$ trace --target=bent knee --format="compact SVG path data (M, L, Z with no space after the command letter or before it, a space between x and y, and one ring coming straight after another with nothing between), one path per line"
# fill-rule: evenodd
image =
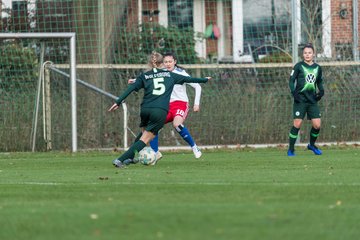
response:
M317 130L320 130L321 127L320 124L318 125L313 125L312 127Z
M319 130L321 127L321 120L319 119L313 119L312 122L312 127L315 129Z

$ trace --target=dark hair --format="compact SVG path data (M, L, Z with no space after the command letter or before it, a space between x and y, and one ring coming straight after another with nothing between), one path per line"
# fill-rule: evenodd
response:
M309 43L305 44L305 46L303 47L303 51L305 48L311 48L313 51L314 53L314 48L312 44L310 43Z
M171 52L167 52L163 54L164 59L166 57L172 57L177 63L177 57L175 53ZM176 62L175 67L177 67L184 70L186 69L184 68L181 66L180 67Z
M173 57L174 60L177 61L177 59L176 55L172 52L167 52L163 54L163 57L168 57L166 56Z

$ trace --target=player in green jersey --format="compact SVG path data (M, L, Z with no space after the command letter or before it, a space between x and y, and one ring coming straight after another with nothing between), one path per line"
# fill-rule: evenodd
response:
M169 107L170 97L175 84L192 83L190 82L204 83L211 79L210 77L204 78L193 78L170 72L163 68L163 56L157 52L153 52L150 57L149 64L152 70L146 72L137 77L134 83L128 86L128 87L118 98L114 104L110 107L108 111L115 111L128 95L134 91L139 91L140 89L144 89L144 96L142 101L140 114L141 120L140 127L142 128L142 132L137 137L133 145L123 154L118 158L113 161L113 165L120 168L127 164L134 163L134 159L135 153L140 151L157 135L159 130L164 126Z
M312 126L310 133L310 142L307 146L307 148L317 155L321 155L323 152L314 145L319 135L321 124L321 114L317 103L324 95L322 72L321 66L314 62L314 47L310 44L306 44L303 50L303 56L304 60L296 64L293 69L289 81L289 87L294 99L293 110L293 125L290 131L289 138L289 148L287 154L289 156L295 156L295 151L294 146L302 123L306 114L309 120L311 120Z

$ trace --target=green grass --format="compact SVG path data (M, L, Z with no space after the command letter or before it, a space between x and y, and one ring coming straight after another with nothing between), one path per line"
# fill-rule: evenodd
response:
M324 156L315 156L309 151L297 150L297 157L287 158L285 149L235 150L209 151L204 153L202 160L195 160L190 152L180 153L164 153L164 157L154 168L137 164L124 169L113 168L111 162L119 153L97 152L72 154L68 153L0 153L0 240L33 239L171 239L197 239L302 239L357 239L360 235L358 225L360 221L360 179L359 175L360 163L360 149L351 147L324 149Z

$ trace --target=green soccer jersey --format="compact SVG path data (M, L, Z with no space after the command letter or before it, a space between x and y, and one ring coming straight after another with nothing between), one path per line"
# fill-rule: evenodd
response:
M311 65L309 65L303 61L301 61L295 65L291 73L289 81L289 85L291 92L295 97L296 94L300 102L316 103L316 95L318 90L321 96L324 95L323 81L322 74L322 69L318 64L314 63Z
M175 84L182 84L186 82L191 83L193 82L198 83L204 83L209 80L206 78L194 78L177 74L163 69L154 68L147 72L142 74L136 78L136 81L127 88L122 95L121 94L115 102L119 105L132 91L138 91L143 88L144 90L144 96L140 107L157 108L161 108L168 111L170 98L173 88Z

